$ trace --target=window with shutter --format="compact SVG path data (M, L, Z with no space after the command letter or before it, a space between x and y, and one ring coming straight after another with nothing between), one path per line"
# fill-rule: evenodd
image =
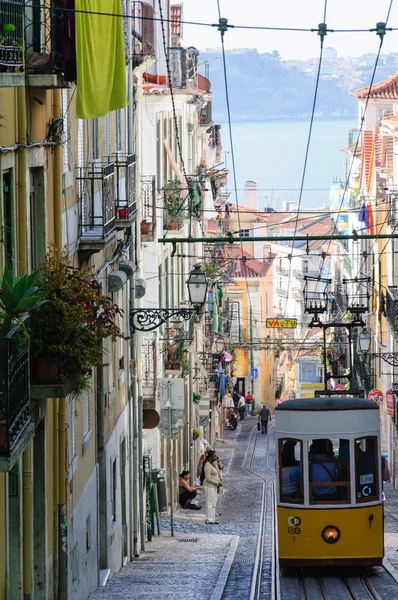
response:
M69 110L68 103L69 105L68 89L62 89L62 106L63 128L64 135L63 152L63 174L70 172L71 168L70 161L70 133L69 114Z
M90 430L90 425L89 402L89 394L87 390L84 390L81 395L82 412L83 434L83 438L85 438L89 432Z
M121 338L119 338L119 368L120 370L124 369L124 340ZM118 301L117 299L118 306L120 310L123 310L123 287L122 289L118 291ZM123 332L123 319L121 314L119 314L118 317L118 325L119 329Z
M71 480L76 469L77 463L76 445L75 434L75 400L73 396L69 396L67 402L67 445L68 467L68 476L69 480Z

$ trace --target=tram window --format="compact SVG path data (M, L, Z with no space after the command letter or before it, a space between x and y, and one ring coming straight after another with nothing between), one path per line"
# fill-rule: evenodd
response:
M332 440L323 438L321 439L314 439L309 442L309 495L311 504L328 503L346 503L350 501L350 475L349 440L343 439Z
M374 501L379 499L378 472L378 454L377 437L372 437L360 438L355 441L356 486L356 499L357 503Z
M282 502L303 503L303 497L302 490L303 488L301 463L302 465L302 441L290 438L279 440L279 470L280 492L280 498Z

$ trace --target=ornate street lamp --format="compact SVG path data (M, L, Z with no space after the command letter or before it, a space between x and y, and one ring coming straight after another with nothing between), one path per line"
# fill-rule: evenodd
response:
M370 349L371 341L371 334L365 327L360 333L358 337L358 343L359 349L361 353L368 353Z
M206 299L207 289L207 279L205 273L201 269L201 264L196 264L191 272L189 277L186 283L188 288L189 298L190 302L194 307L198 307L198 312L205 303Z
M193 308L156 308L152 309L146 308L134 309L130 311L130 327L132 331L142 331L147 332L156 329L173 317L180 317L186 321L190 320L193 316L199 314L201 309L206 302L207 281L205 273L201 269L200 264L196 264L193 269L186 283L188 288L189 298Z

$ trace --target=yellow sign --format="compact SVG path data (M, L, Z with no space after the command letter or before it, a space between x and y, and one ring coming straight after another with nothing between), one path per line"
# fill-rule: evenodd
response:
M297 326L297 319L266 319L266 327L269 328L288 328L295 329Z

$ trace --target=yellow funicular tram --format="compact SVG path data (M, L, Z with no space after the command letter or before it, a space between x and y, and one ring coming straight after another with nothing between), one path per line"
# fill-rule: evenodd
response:
M275 420L277 451L277 506L279 553L280 567L320 565L381 565L383 557L383 516L379 408L377 404L363 398L334 396L332 397L306 398L286 401L276 407Z

